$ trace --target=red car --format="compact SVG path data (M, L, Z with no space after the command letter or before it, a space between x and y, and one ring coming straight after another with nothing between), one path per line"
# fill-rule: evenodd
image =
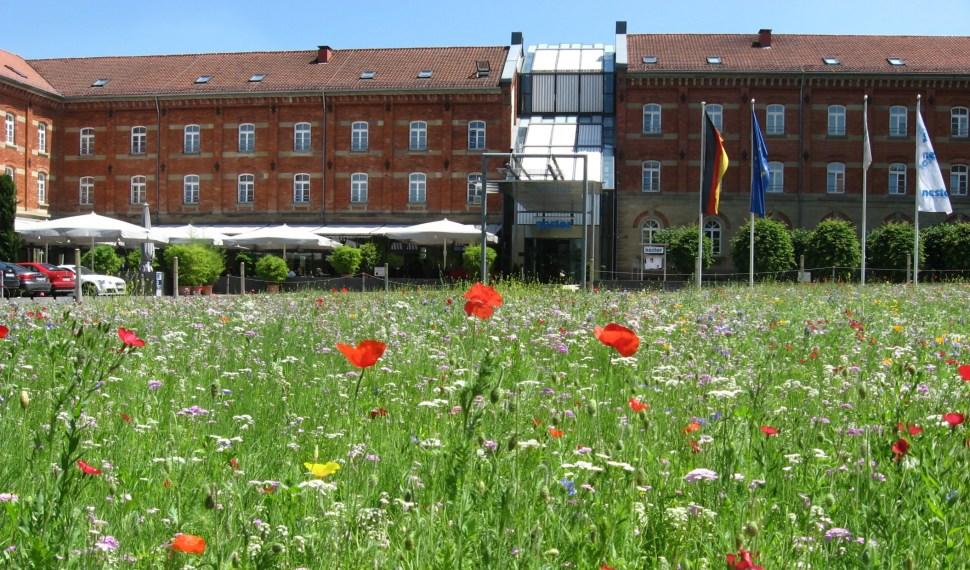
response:
M75 278L73 272L59 268L51 264L36 262L20 262L17 264L30 269L39 272L47 277L51 285L53 294L62 293L72 293L75 286Z

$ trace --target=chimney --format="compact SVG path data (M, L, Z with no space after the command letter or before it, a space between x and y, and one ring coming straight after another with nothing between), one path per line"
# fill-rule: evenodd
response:
M772 29L760 29L758 35L758 47L763 48L770 48L772 40Z
M615 34L627 34L627 21L616 21L615 28Z
M523 45L523 36L522 32L511 32L511 45Z
M316 63L321 64L325 64L329 62L333 55L333 51L331 47L326 45L318 46L318 57Z

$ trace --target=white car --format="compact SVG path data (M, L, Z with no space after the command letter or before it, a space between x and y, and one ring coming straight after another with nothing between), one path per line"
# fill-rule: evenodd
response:
M82 293L85 295L122 295L127 293L126 282L121 278L93 273L91 269L81 266L81 281ZM62 265L61 267L76 274L75 265Z

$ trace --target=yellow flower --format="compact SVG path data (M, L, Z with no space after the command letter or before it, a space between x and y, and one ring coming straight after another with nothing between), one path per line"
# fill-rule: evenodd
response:
M890 366L893 364L893 360L891 358L887 357L883 359L882 364L884 366Z
M945 340L945 337L943 336L939 336L935 337L935 342L938 344L944 344Z
M901 325L893 325L892 330L895 332L902 332L904 329L905 328Z
M317 478L323 479L335 473L340 469L340 465L333 461L325 463L309 463L311 462L303 463L310 473L310 474Z

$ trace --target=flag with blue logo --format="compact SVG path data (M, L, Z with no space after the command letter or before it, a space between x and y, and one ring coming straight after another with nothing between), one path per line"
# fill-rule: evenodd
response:
M767 150L756 115L752 108L753 168L751 184L750 212L764 218L766 214L765 201L765 194L770 184L770 175Z
M931 142L920 112L917 112L917 127L916 131L917 141L917 183L916 187L917 197L917 208L919 212L940 212L948 214L952 214L952 209L941 171Z

